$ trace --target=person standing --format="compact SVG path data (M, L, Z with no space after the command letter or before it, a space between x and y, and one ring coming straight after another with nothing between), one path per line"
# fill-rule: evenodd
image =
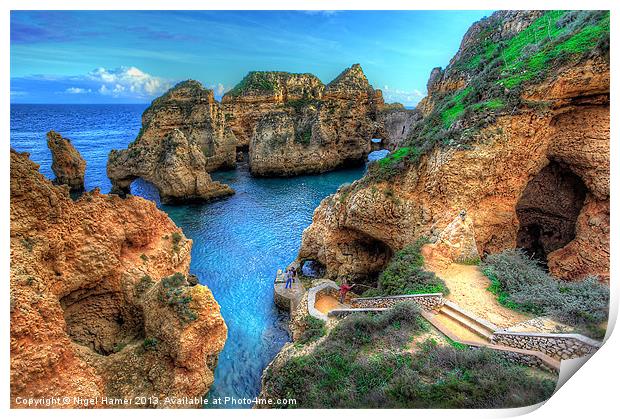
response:
M346 279L339 288L339 301L341 304L344 303L347 293L352 289L355 284L350 285L346 284Z
M291 269L287 269L285 275L286 279L285 288L286 289L292 288L293 275Z

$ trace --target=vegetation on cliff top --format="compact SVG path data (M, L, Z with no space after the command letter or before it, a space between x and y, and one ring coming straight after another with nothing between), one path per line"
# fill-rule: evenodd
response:
M161 280L161 286L159 294L160 301L165 303L174 309L180 320L185 323L195 321L198 317L197 313L189 307L192 300L191 293L188 288L188 282L185 276L178 272Z
M379 277L377 288L367 290L364 294L365 297L433 293L439 293L448 294L449 291L444 281L432 272L423 269L424 259L420 252L422 246L428 242L426 239L422 238L413 243L405 247L400 251L396 253Z
M295 76L296 77L305 77L316 80L319 84L323 84L313 74L307 73L300 74L280 71L251 71L236 85L225 95L233 97L244 95L249 92L258 93L274 93L280 86L281 80Z
M605 328L601 327L601 323L607 320L609 312L609 288L599 283L595 277L589 277L582 281L570 282L559 280L554 278L544 271L536 260L529 257L521 250L507 250L501 253L487 256L481 265L483 273L491 280L490 292L496 293L499 303L514 310L531 313L535 315L547 315L561 322L576 327L579 331L599 339L605 336Z
M530 375L527 369L503 359L498 353L485 349L455 348L449 345L439 346L432 338L421 344L413 354L407 350L413 337L428 331L429 326L420 315L416 305L403 303L379 315L365 314L353 314L344 319L308 354L289 358L281 365L275 364L266 371L264 391L272 398L295 398L298 404L285 407L312 408L474 408L515 407L535 404L550 397L555 387L554 379Z
M418 152L398 165L380 160L369 167L369 175L379 181L393 177L409 164L416 164L421 156L438 145L462 148L466 148L482 128L494 122L497 116L509 112L513 113L531 105L521 100L522 91L530 84L540 82L566 64L575 64L592 56L609 57L610 15L608 11L547 11L513 37L501 39L502 14L496 14L478 23L480 27L474 38L444 72L444 77L453 80L467 80L466 87L453 91L431 92L432 111L413 127L404 149L415 148ZM387 158L394 159L394 155L403 152L399 149L392 152Z

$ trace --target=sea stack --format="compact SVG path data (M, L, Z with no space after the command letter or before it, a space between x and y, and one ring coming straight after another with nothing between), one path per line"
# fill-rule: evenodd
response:
M152 183L158 190L162 201L167 203L197 200L211 200L235 193L229 186L211 180L209 172L219 169L235 167L235 137L225 123L224 114L219 104L214 98L213 91L205 88L198 82L190 80L178 84L152 103L143 113L141 130L136 139L124 150L111 150L108 161L107 173L113 185L112 192L121 195L129 193L131 183L137 178L141 178Z
M69 186L71 192L82 192L84 189L84 182L86 162L68 138L64 138L58 133L50 130L47 134L47 144L52 154L52 169L56 177L54 183Z
M254 176L290 176L309 173L320 173L348 165L363 164L372 148L371 141L378 131L377 111L384 105L381 90L376 90L370 85L359 64L354 64L326 86L316 77L310 74L295 74L279 72L251 72L234 88L223 97L222 102L229 122L241 146L248 144L250 169Z

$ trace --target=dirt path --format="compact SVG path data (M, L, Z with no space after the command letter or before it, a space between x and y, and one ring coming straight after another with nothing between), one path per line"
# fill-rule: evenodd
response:
M526 315L515 312L502 306L498 303L494 294L487 290L490 284L487 277L481 273L478 266L470 265L463 265L454 263L448 264L429 260L426 264L426 269L434 271L438 276L444 280L451 293L446 297L466 310L483 319L487 320L500 327L508 327L533 318Z

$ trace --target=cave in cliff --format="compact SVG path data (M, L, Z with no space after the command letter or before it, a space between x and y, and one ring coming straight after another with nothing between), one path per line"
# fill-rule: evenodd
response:
M583 205L587 189L581 178L572 171L565 165L552 161L533 178L528 183L516 207L516 212L520 225L517 235L517 247L522 248L532 256L546 264L548 254L565 246L575 238L575 224Z
M78 344L89 348L100 355L109 355L118 351L127 344L144 338L144 323L141 310L126 303L120 293L105 289L95 288L96 289L74 291L61 299L61 307L63 308L67 331L72 340Z

